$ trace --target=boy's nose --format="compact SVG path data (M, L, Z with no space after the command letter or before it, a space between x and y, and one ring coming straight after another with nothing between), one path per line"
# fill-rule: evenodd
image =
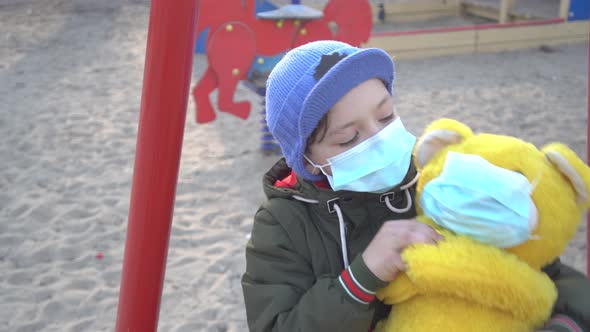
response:
M375 135L381 130L383 129L383 128L382 124L378 121L374 121L370 123L370 124L367 128L367 138L373 137Z

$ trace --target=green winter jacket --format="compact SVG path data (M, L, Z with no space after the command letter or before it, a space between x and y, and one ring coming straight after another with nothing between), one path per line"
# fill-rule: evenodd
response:
M385 221L413 218L416 214L413 203L406 213L393 213L384 202L384 195L322 189L310 182L298 177L292 188L276 187L275 182L288 176L292 172L282 158L264 177L263 186L267 199L256 213L250 241L246 249L246 271L242 278L242 284L250 332L283 331L315 331L364 332L369 331L375 322L387 316L390 308L374 298L374 292L387 284L377 278L366 266L360 255ZM555 281L559 291L559 297L554 310L567 315L586 331L590 323L590 285L583 275L563 265L558 261L547 267L547 272ZM416 170L412 168L400 185L392 190L393 195L389 194L391 206L398 209L406 207L408 202L406 193L401 189L415 178ZM338 217L334 210L334 201L340 207L346 227L346 241L350 266L345 270L343 262ZM413 199L415 192L415 185L406 189Z

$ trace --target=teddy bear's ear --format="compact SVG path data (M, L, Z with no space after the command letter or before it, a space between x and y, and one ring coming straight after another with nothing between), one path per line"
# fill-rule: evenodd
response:
M460 122L450 119L443 118L435 121L427 127L415 146L415 161L419 168L423 168L425 164L429 162L436 154L444 148L450 145L459 143L469 137L473 136L471 129L466 125Z
M577 203L587 208L590 204L589 190L590 188L590 168L568 147L560 143L553 143L543 147L542 151L550 162L568 179L576 193L577 197Z

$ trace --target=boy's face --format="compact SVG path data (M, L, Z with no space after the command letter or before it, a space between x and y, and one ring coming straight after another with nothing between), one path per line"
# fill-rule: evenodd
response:
M394 112L393 99L380 79L371 79L362 83L351 90L338 101L328 113L328 119L325 137L309 145L307 156L317 165L323 165L327 163L327 159L335 156L359 144L377 133L397 118ZM320 170L316 169L305 160L307 170L313 174L320 174ZM324 167L324 171L332 176L330 167Z

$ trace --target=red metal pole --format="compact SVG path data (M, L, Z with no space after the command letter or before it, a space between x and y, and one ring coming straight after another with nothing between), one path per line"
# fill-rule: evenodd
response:
M116 332L139 331L157 331L160 301L164 277L179 165L192 65L195 28L197 9L197 0L152 0L151 5L142 95L128 226L116 326Z

